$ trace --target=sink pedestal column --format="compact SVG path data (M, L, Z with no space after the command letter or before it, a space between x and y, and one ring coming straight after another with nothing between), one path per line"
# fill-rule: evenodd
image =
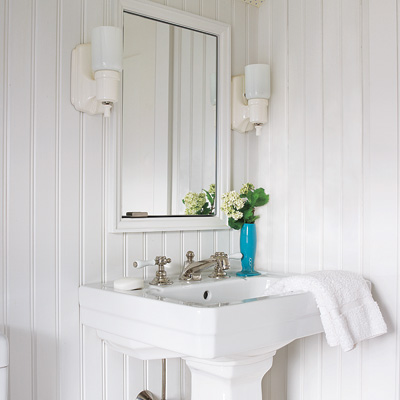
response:
M232 358L224 358L211 360L192 358L185 358L186 362L191 372L192 378L191 400L241 400L245 399L258 400L262 400L261 380L267 371L271 368L275 351L264 354L253 356L247 356Z

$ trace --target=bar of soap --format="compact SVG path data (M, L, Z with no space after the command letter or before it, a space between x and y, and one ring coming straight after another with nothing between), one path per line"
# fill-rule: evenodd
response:
M130 291L131 290L142 289L144 286L144 281L142 278L126 277L125 278L121 278L114 281L114 288L120 290Z

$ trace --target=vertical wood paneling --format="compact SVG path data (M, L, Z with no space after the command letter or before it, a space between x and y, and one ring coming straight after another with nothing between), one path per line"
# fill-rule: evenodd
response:
M6 82L8 73L7 70L7 48L8 26L7 15L8 17L8 0L2 0L0 3L0 9L3 11L0 14L0 25L2 28L0 32L0 66L0 120L0 141L1 145L0 158L1 173L0 174L0 202L1 200L0 213L0 287L2 291L0 298L0 322L2 326L2 332L5 333L7 314L6 316L7 292L6 282L7 246L7 157L7 128L6 124L7 118L7 95L8 91Z
M14 1L9 4L8 60L8 87L13 89L8 92L8 121L7 125L8 147L8 180L7 219L8 223L7 242L7 287L8 297L7 301L8 329L11 356L10 365L10 394L15 398L33 399L34 382L33 378L34 356L32 324L33 324L32 305L32 226L32 182L32 92L33 88L32 75L33 68L32 59L32 41L25 38L32 38L32 3L27 4L23 1ZM24 385L21 385L21 376L24 380Z
M128 357L126 361L126 369L125 373L126 381L126 400L130 400L138 395L143 389L145 385L145 362L131 357Z
M233 9L235 5L238 0L216 0L216 9L217 7L216 19L220 21L225 23L232 24L232 19ZM233 45L232 48L234 47Z
M397 236L398 198L398 118L399 106L398 102L397 27L397 10L396 3L389 1L369 1L369 86L365 89L369 90L369 146L366 150L369 154L369 169L367 178L369 189L366 216L371 226L364 246L369 246L369 257L365 260L366 268L365 273L375 286L373 292L380 304L389 326L389 334L377 340L368 342L363 347L363 397L368 400L378 396L394 399L396 378L395 371L397 353L393 351L395 344L394 326L396 319L395 310L393 306L396 302L396 293L398 289L394 284L397 272L398 242ZM375 195L379 193L379 204L375 200Z
M11 349L11 398L70 399L133 398L146 386L160 392L160 362L146 363L123 356L109 349L90 328L79 327L78 284L114 279L123 275L142 276L144 271L135 271L131 266L133 259L165 254L174 259L169 272L178 273L184 261L183 251L192 249L203 259L218 248L228 252L237 245L238 236L228 232L177 232L121 235L108 234L105 219L107 204L105 175L107 127L99 116L79 115L70 104L70 57L72 48L81 41L89 42L93 26L108 23L115 5L105 1L101 6L94 0L58 2L49 5L42 0L28 3L24 0L13 1L8 12L8 1L2 0L0 20L2 28L0 54L4 55L0 70L3 112L0 118L3 149L0 161L4 171L1 182L3 204L1 244L5 246L1 259L8 262L1 275L8 278L6 292L9 334ZM246 44L256 39L256 29L250 22L256 18L257 12L237 0L207 0L193 2L178 0L154 0L159 3L229 22L234 14L234 24L247 38L237 37L238 57L245 63L248 58ZM189 398L189 378L185 376L185 365L172 359L168 363L168 398ZM236 159L235 168L239 175L244 169ZM145 276L155 275L155 268L149 268ZM246 32L252 26L251 36Z
M202 0L201 3L201 15L207 18L214 19L216 19L216 13L217 1L213 0Z
M184 10L191 13L198 15L200 15L201 11L200 8L200 4L201 0L191 0L189 1L185 0L184 3Z
M105 399L110 400L124 400L124 392L125 388L124 383L124 376L125 378L124 369L125 366L124 361L124 355L121 353L116 351L109 347L110 346L105 345L104 356L105 358L104 363L105 389L104 387L105 395Z
M145 248L146 238L144 233L132 233L130 234L125 234L126 239L125 270L125 275L135 277L144 277L144 270L142 269L136 270L132 265L133 261L137 259L145 259ZM144 389L145 375L145 369L146 365L144 361L130 357L126 357L126 369L125 373L126 379L126 389L127 399L130 399Z
M343 127L343 107L342 100L343 96L342 77L342 2L327 0L323 1L323 72L324 76L323 87L324 122L323 131L323 191L324 195L323 212L323 269L342 269L341 241L342 231L342 182L343 176L342 153ZM329 348L324 340L323 345L322 376L322 397L328 399L340 398L341 392L340 368L341 364L341 352L336 348Z
M58 219L59 197L59 157L58 104L58 41L58 30L57 5L56 1L50 6L44 1L36 0L35 18L34 87L34 114L33 118L34 140L34 232L34 255L33 260L34 298L33 303L35 338L35 363L34 367L35 377L35 390L32 397L45 400L51 400L57 397L58 387L57 371L58 321L58 286L59 263L58 250L59 230ZM56 55L49 60L45 57L49 52ZM38 290L40 284L48 290Z
M273 0L271 6L272 17L271 22L271 68L274 72L271 76L272 97L269 109L271 150L270 154L271 170L271 186L270 191L271 199L268 205L270 214L271 234L271 244L270 248L271 256L271 270L281 270L287 268L287 190L287 148L288 144L287 127L287 76L288 70L287 61L287 46L288 34L287 29L288 7L287 1L279 1ZM265 222L261 220L259 225L264 226Z
M79 399L81 393L80 344L79 307L77 293L81 276L81 240L82 236L81 227L81 173L80 156L81 152L80 143L80 117L70 105L70 62L71 50L80 40L81 14L81 0L72 0L67 3L61 2L58 9L59 74L58 113L59 137L59 161L60 165L59 178L59 302L58 376L59 384L58 400Z
M237 0L234 0L232 7L232 20L227 22L232 24L232 76L244 74L244 68L246 64L247 42L247 31L246 10L248 6L242 2ZM241 185L247 181L247 163L244 159L245 158L248 151L248 135L232 131L232 148L231 183L232 189L237 190L241 189ZM243 159L245 163L245 165L240 164L241 168L235 167L235 161Z
M146 362L147 366L146 377L146 388L160 397L161 391L161 360L151 360ZM165 244L165 233L163 232L146 233L146 248L145 259L154 259L154 257L160 255L164 255L166 251ZM157 268L156 266L150 266L146 268L145 275L146 279L152 279L155 275Z
M83 127L82 149L83 159L82 173L83 191L82 195L83 215L82 227L83 249L83 283L104 281L105 277L104 226L103 222L105 217L104 211L103 176L103 139L102 116L82 115ZM84 355L82 364L84 400L105 397L104 364L106 360L104 356L104 345L92 329L83 329L83 343ZM95 0L84 0L83 5L83 34L84 42L91 42L91 30L95 27L103 24L105 16L103 7L99 7ZM92 368L95 363L96 367Z
M288 258L287 263L289 272L304 271L304 224L305 216L304 208L305 186L305 160L304 141L306 128L305 123L305 108L306 104L305 93L305 48L304 44L305 30L305 11L303 1L288 1L288 85L289 89L288 98L288 194Z
M261 138L234 135L232 175L236 190L248 178L267 188L271 195L270 204L259 212L263 217L258 223L261 241L259 252L270 270L304 272L322 268L340 268L361 272L373 282L375 298L379 301L392 333L368 342L348 355L327 347L322 336L306 338L278 352L273 368L264 380L264 399L347 400L397 399L399 395L398 373L399 369L398 324L398 189L399 163L398 140L398 10L394 1L270 0L257 10L237 0L155 1L229 23L233 26L233 74L243 73L245 63L270 62L272 66L272 96L270 104L270 120ZM105 220L105 131L100 117L79 116L69 102L70 51L82 39L89 42L91 28L107 21L108 10L93 0L52 3L2 0L0 4L0 44L1 136L2 150L0 160L3 170L0 180L2 204L1 222L2 278L7 280L3 297L7 315L0 318L6 321L11 350L10 387L11 399L76 399L81 391L84 400L104 398L133 399L146 384L158 393L160 386L160 363L134 360L106 349L93 330L82 328L82 371L79 370L79 321L77 291L79 281L90 282L144 274L131 268L132 260L166 254L172 258L171 272L178 272L184 260L183 253L192 248L201 259L216 250L237 251L238 232L184 232L108 235ZM189 379L178 359L169 362L169 398L189 398ZM145 274L154 275L154 267Z
M270 164L271 160L270 149L270 124L266 123L263 127L261 136L257 138L257 145L250 145L254 154L254 149L258 149L258 179L253 182L258 182L258 186L262 187L266 190L266 194L270 192ZM259 38L257 41L257 52L258 62L269 64L272 62L270 40L271 42L271 11L272 7L271 2L267 2L259 10L257 30ZM262 207L257 211L261 218L257 223L257 226L264 222L264 227L268 225L268 229L258 229L257 236L258 242L263 245L257 246L257 252L256 256L257 260L262 260L262 265L260 265L260 270L266 270L270 269L270 225L268 222L269 206Z
M214 232L212 231L203 231L199 232L199 241L200 243L199 248L200 246L199 253L199 259L203 259L207 258L216 251L214 247L215 247L214 236Z
M399 395L398 373L399 369L398 324L398 191L399 162L398 141L398 10L394 1L270 0L259 11L237 0L155 1L229 23L233 26L233 74L243 73L245 63L270 62L272 66L272 96L270 104L270 120L261 138L234 135L232 175L236 190L248 178L267 188L271 195L270 204L259 213L264 217L258 222L261 242L258 255L271 270L305 272L321 268L340 268L361 272L373 282L375 298L379 301L392 333L368 342L349 354L328 348L322 336L306 338L278 352L273 368L264 380L264 399L347 400L397 399ZM237 251L238 232L180 232L116 235L108 234L105 222L105 131L100 117L79 116L69 102L70 51L82 38L89 42L91 28L107 21L108 10L93 0L52 3L1 0L0 87L0 118L2 151L0 157L3 172L0 179L2 205L1 222L2 280L7 279L3 297L7 314L0 317L6 324L11 346L10 391L12 399L76 399L82 390L83 399L133 399L146 384L160 392L160 363L135 360L106 349L93 330L82 328L82 371L79 370L79 322L77 290L80 281L89 282L144 274L131 268L132 260L166 254L172 258L171 272L178 272L184 260L183 253L192 248L201 259L216 250ZM169 398L189 398L189 378L178 360L171 360L168 367ZM154 275L154 267L145 274Z
M344 269L360 273L362 260L360 248L362 239L361 235L362 197L362 146L362 101L361 26L359 1L347 1L342 12L342 57L343 115L342 166L343 170L342 191L342 264ZM360 353L362 349L358 348L354 351L342 355L341 398L359 399L361 395Z
M145 259L145 251L146 235L143 233L133 233L131 234L125 234L126 239L125 254L125 275L128 276L144 278L144 269L135 269L132 265L133 261L137 259ZM146 364L144 361L130 357L126 357L125 364L126 368L125 373L126 380L125 385L126 398L130 399L135 396L143 390L145 384Z
M103 375L103 344L94 329L83 326L83 367L81 372L82 374L82 396L84 400L96 400L105 398Z
M258 63L258 17L259 9L252 6L247 6L245 15L246 19L246 39L245 54L246 58L245 65ZM255 135L255 130L249 134L245 135L248 141L247 146L246 161L247 175L242 183L249 182L257 182L259 179L258 175L259 171L257 167L259 162L259 156L263 157L263 155L253 149L257 149L259 141L259 137ZM265 129L263 129L263 135L265 135Z
M174 274L178 274L182 269L183 263L185 259L185 254L186 250L181 247L181 232L171 232L165 235L165 255L171 259L171 263L167 265L166 271L169 275Z
M320 269L322 265L323 199L323 86L323 37L322 33L323 29L322 21L323 5L320 0L305 0L304 4L305 30L304 34L305 70L305 92L304 96L305 106L305 118L304 157L305 165L303 206L305 215L304 227L303 256L303 264L302 273ZM322 335L308 337L298 344L303 346L303 363L302 368L310 373L303 373L303 390L302 394L304 399L317 400L321 399L321 357ZM292 378L289 374L288 381Z
M398 287L398 189L399 185L398 106L398 9L395 2L361 1L304 0L300 2L288 2L288 20L282 2L271 2L271 18L266 10L260 12L260 27L270 19L271 41L259 27L260 57L269 58L272 65L272 91L269 127L272 142L263 144L259 151L271 151L271 199L268 209L269 228L263 219L258 225L263 235L271 231L274 236L271 246L273 269L306 272L318 269L343 269L362 273L373 282L373 295L378 302L391 329L397 329L398 298L395 294ZM377 398L398 399L399 386L395 377L399 369L399 350L396 340L399 336L389 332L386 336L367 341L349 354L328 347L323 336L311 337L288 345L287 399L325 400L330 399L361 400ZM265 385L264 399L278 399L281 392L270 383ZM277 264L276 252L282 254L287 245L288 257ZM285 374L285 365L276 364L270 374L279 368ZM288 142L284 142L286 120L288 124ZM281 72L288 65L287 81ZM287 93L287 103L281 101ZM260 172L266 167L260 162ZM283 185L287 178L287 191Z
M360 12L357 2L348 2L337 12L338 3L324 2L323 11L319 1L304 0L302 4L273 2L262 6L271 9L271 61L274 68L271 120L268 129L271 136L260 139L262 145L257 154L271 153L272 159L259 159L260 165L271 166L271 179L253 171L253 165L248 163L247 170L236 161L244 155L238 150L235 164L234 183L238 186L249 177L271 183L271 202L267 209L273 234L271 249L271 269L313 270L322 266L321 257L347 269L356 270L361 266L374 283L376 296L386 291L391 298L382 297L383 304L389 305L395 298L392 282L386 282L380 269L382 248L386 249L386 277L393 273L393 250L398 244L386 241L388 233L371 235L369 228L379 226L394 231L390 236L396 238L397 226L391 221L381 221L381 205L373 205L372 193L383 192L384 205L396 215L398 204L396 194L391 187L394 178L391 172L398 162L396 121L397 117L397 71L384 71L380 59L386 60L383 66L397 65L393 49L398 43L393 37L397 21L385 24L393 14L390 3L372 3L372 48L364 50L362 67L359 45L360 15L366 28L365 9ZM41 397L55 393L45 385L44 378L57 354L53 343L51 354L37 356L48 331L54 340L57 334L51 321L56 315L56 306L60 304L60 365L71 372L60 375L60 397L76 398L78 374L76 367L77 349L77 334L70 334L71 326L77 326L77 284L80 274L87 281L113 278L124 274L142 274L130 267L132 260L165 252L178 261L170 266L177 272L182 262L182 252L189 245L203 257L210 250L235 246L234 234L206 232L124 235L105 234L104 211L104 139L100 118L83 116L83 148L79 149L79 117L69 104L69 57L71 48L78 42L77 32L80 3L63 4L60 72L61 86L39 86L46 74L54 77L55 59L45 63L55 45L49 32L54 32L55 8L45 9L38 0L35 17L39 21L50 16L52 24L41 24L32 42L25 42L24 34L31 31L32 9L19 10L23 4L12 2L10 42L28 50L21 54L11 51L7 62L13 69L8 78L12 85L8 105L7 132L11 133L8 153L10 177L8 181L10 227L7 238L9 257L8 304L10 335L13 365L21 365L18 376L28 377L26 388L17 387L15 374L11 378L12 395L30 396L30 376L38 380L33 384ZM323 385L323 398L329 398L340 392L343 399L360 395L360 376L364 375L362 398L374 398L378 386L371 388L372 365L381 362L379 377L389 399L394 393L393 384L384 384L394 380L383 365L394 365L394 356L383 359L378 352L378 342L390 349L394 341L389 336L366 344L363 353L350 353L340 357L325 346L321 352L319 338L309 338L281 351L274 366L269 393L274 398L284 398L285 379L282 374L289 353L289 396L309 399L320 398L319 385ZM84 365L98 365L95 369L85 368L83 372L84 394L88 399L117 392L122 397L122 374L131 384L124 397L134 396L142 386L142 362L125 362L106 351L106 373L118 366L119 372L102 384L103 346L94 333L84 330ZM220 0L214 4L205 1L194 4L170 1L170 6L191 8L232 23L236 32L234 66L240 74L245 63L256 61L250 47L253 42L249 24L256 16L253 10L238 1ZM371 91L375 98L372 109L370 137L361 136L361 91ZM102 8L89 1L84 3L84 35L88 38L91 27L104 21ZM50 258L56 261L57 243L49 233L57 224L57 195L59 202L59 290L54 282L56 271L50 266ZM360 73L370 67L365 64L367 50L372 54L371 88L367 85L360 87ZM45 111L55 99L58 90L60 115ZM21 100L18 94L32 88L37 91L32 105L29 96ZM258 40L267 44L266 54L258 54L259 60L269 58L269 39L261 34ZM233 138L246 144L251 157L255 139ZM56 118L60 118L60 152L57 157ZM60 173L44 171L47 165L55 164L59 156ZM382 36L392 38L387 53L381 45ZM37 346L34 362L27 362L32 343ZM78 196L83 203L84 229L79 233L81 211ZM40 324L43 328L35 330L33 343L26 327L35 328ZM32 65L32 48L40 57L37 65ZM47 235L50 249L45 256L43 247ZM39 305L50 295L54 300L44 307ZM21 20L25 22L22 34L15 31ZM23 293L24 302L12 303L19 293ZM360 228L363 227L367 245L361 243ZM367 206L360 222L360 202ZM21 106L28 118L18 120ZM35 132L32 126L31 110L35 110ZM83 153L83 171L79 165L79 151ZM48 294L33 295L50 286ZM338 392L331 391L338 379L340 383ZM305 100L301 105L297 100L303 91ZM291 10L294 16L301 12L302 19L290 18ZM367 361L361 374L360 358ZM322 27L325 52L321 52ZM300 192L304 193L297 202L293 197ZM269 18L268 13L261 9L260 16ZM259 23L258 31L262 33L266 26ZM54 216L44 221L45 211ZM77 270L82 255L82 274ZM159 385L159 377L156 373L153 384ZM264 214L260 229L266 229ZM367 173L361 187L359 177ZM387 305L386 314L392 315L391 307ZM324 89L324 102L321 96L321 81ZM80 189L80 174L83 181L83 194ZM49 153L39 159L42 149ZM25 250L19 254L14 251L17 247ZM43 190L49 190L50 194L44 198ZM80 253L80 234L84 245ZM338 190L342 197L332 198ZM25 221L36 222L28 228ZM39 97L48 99L39 105ZM317 378L325 370L324 380ZM43 47L38 45L43 35ZM60 178L60 190L55 184ZM320 356L324 367L320 369Z
M166 0L166 5L175 8L180 9L182 10L184 6L185 0Z
M144 273L144 269L136 269L132 267L133 261L138 260L145 259L145 243L146 235L143 233L132 233L128 234L125 234L126 240L125 253L125 276L139 277L143 278Z
M304 243L305 271L309 272L321 268L322 264L323 198L323 148L324 144L323 131L323 114L324 110L323 101L323 27L322 20L323 6L321 0L305 0L305 55L306 59L305 66L305 99L306 103L305 114L305 127L306 127L304 148L305 156L305 197L304 201L305 215L305 236Z
M103 195L102 191L103 179L102 175L103 139L102 119L101 115L93 116L84 115L82 115L83 121L83 200L83 213L84 219L83 223L84 283L100 281L104 279L103 238L103 233L104 227L102 224L103 218ZM96 0L85 0L84 4L85 8L84 18L84 42L90 42L92 29L97 26L102 25L104 17L102 7L98 7Z
M396 322L396 348L397 352L396 357L395 376L400 376L400 331L399 327L400 315L400 298L399 294L400 284L400 252L397 250L397 287L396 316L395 314ZM397 147L397 166L398 164L397 173L397 204L398 202L397 211L397 247L399 250L400 242L400 198L399 194L400 190L400 143L398 138ZM400 72L400 8L397 2L397 13L396 17L397 25L397 101L400 102L400 78L399 80ZM400 384L399 380L396 380L395 387L395 398L400 398ZM397 134L399 139L400 131L400 113L397 116Z

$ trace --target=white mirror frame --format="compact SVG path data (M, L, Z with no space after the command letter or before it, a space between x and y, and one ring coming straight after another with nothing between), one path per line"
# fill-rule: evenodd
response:
M123 27L123 12L130 12L184 27L215 35L218 39L218 70L217 143L217 185L216 214L212 216L193 216L138 218L122 218L121 195L121 164L122 108L119 102L115 105L111 120L108 126L108 147L107 178L106 189L109 194L107 207L109 211L109 231L114 232L143 232L166 231L199 230L229 229L226 216L220 211L221 199L221 194L229 190L230 174L230 155L231 151L230 134L231 106L230 102L231 66L231 34L230 25L144 0L120 0L117 18L114 25Z

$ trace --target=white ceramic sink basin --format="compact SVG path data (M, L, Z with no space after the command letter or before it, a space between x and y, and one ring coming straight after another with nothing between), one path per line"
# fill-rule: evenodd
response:
M322 331L318 310L311 294L305 293L266 297L263 292L270 284L282 276L270 274L247 278L240 278L231 273L232 278L218 281L207 278L200 282L187 283L181 282L175 276L173 285L165 287L146 287L142 290L127 292L119 291L113 288L112 283L86 285L81 287L79 295L82 323L97 329L100 336L115 346L126 347L130 354L143 359L186 356L209 359L230 356L256 350L280 347L298 338L314 334Z
M265 275L255 279L232 276L229 279L217 280L210 278L206 278L199 282L193 282L177 281L174 285L165 287L157 287L149 289L148 293L154 296L161 297L165 300L185 303L190 306L207 307L218 307L236 304L251 301L264 296L266 288L276 281L278 277L271 275Z

